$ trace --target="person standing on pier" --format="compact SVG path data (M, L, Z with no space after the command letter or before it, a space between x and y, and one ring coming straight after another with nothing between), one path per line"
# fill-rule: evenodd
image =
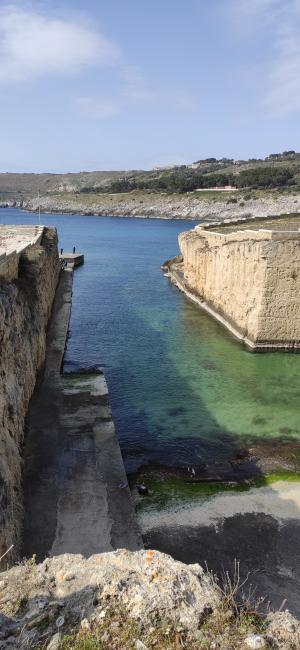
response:
M74 255L76 251L76 247L74 246L73 246L73 253Z

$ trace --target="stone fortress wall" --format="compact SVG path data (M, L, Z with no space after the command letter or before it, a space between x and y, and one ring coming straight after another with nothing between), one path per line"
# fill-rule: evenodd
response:
M42 227L0 226L0 429L0 556L13 544L17 556L22 524L22 489L21 485L22 455L22 446L24 434L24 423L29 401L33 393L37 375L45 359L46 341L46 331L61 267L58 255L56 230Z
M28 248L39 244L43 236L44 226L14 226L4 225L0 224L0 279L12 280L18 278L18 272L19 260L22 253Z
M192 230L179 235L179 244L184 262L170 264L171 278L187 295L210 313L252 349L300 349L300 240L299 219L289 219L265 220L265 222L214 224L207 226L197 226Z

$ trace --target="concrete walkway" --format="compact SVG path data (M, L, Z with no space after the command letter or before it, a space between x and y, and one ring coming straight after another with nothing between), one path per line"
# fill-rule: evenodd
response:
M112 419L106 382L103 373L95 372L60 375L63 359L71 309L72 283L72 272L66 268L62 273L56 296L48 337L47 355L44 372L30 404L24 452L24 488L25 514L23 544L23 556L30 557L35 553L39 561L48 555L67 553L80 553L87 557L94 553L109 551L119 548L135 550L143 546L138 530L121 454Z

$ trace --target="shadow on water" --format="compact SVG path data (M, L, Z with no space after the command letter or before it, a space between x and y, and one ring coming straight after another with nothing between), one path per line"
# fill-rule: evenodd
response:
M209 569L220 575L224 569L230 573L236 559L240 561L242 578L249 574L248 585L252 584L259 594L271 601L271 606L278 609L283 603L296 615L300 617L300 481L288 483L277 488L272 487L263 472L258 458L248 456L248 445L257 443L257 439L249 434L245 439L220 427L212 412L207 408L196 392L193 401L203 424L199 423L199 438L177 435L169 440L166 427L166 439L159 430L156 437L151 432L151 442L147 441L146 420L144 413L137 414L137 424L145 431L138 450L124 445L123 450L126 458L136 455L147 458L148 467L143 466L138 474L152 486L151 475L156 478L154 490L160 491L165 482L171 491L174 487L171 477L179 476L183 483L177 482L175 498L170 499L170 507L152 493L153 500L163 508L147 516L147 497L143 497L145 511L141 508L140 518L145 546L168 553L178 560L189 563L207 563ZM191 384L185 381L169 358L165 374L171 377L177 394L178 406L169 410L169 430L172 435L172 421L178 419L181 423L185 415L185 403L191 401ZM164 358L168 357L162 336L148 327L145 334L151 346L155 346ZM270 453L276 444L280 449L283 443L269 436L264 443L270 464ZM217 367L208 357L199 367L214 371ZM295 438L290 438L285 430L285 444L289 450L295 445ZM201 499L201 484L206 492L211 488L216 490L216 494ZM189 500L184 503L183 497L188 488ZM288 485L293 492L293 499L289 498ZM191 477L191 465L195 470L195 475ZM156 449L152 452L151 447L154 442ZM209 436L205 438L205 431L209 431ZM258 418L257 425L263 424Z
M148 348L156 351L156 355L165 361L154 379L146 376L144 388L147 392L147 400L152 400L156 423L154 427L149 417L149 409L132 410L126 403L126 413L122 412L120 426L121 432L120 441L128 472L136 470L138 475L151 480L151 476L158 477L155 489L160 491L165 481L176 475L183 481L177 485L178 504L169 517L154 512L150 527L144 531L144 545L170 554L176 559L186 562L207 562L209 568L219 574L223 568L230 571L236 558L241 562L241 575L251 574L249 580L257 589L257 594L266 595L274 607L280 607L286 598L289 609L300 616L299 598L300 592L300 512L297 500L282 497L280 492L269 485L256 458L248 458L247 444L256 440L249 435L246 440L221 427L197 392L191 395L192 389L170 357L163 332L144 322L138 324L138 318L135 313L135 324L138 329L143 328ZM221 486L232 480L245 486L245 480L255 477L261 488L251 497L252 501L247 505L247 492L237 493L236 510L231 511L229 502L234 495L227 492L211 498L211 521L205 521L205 501L198 500L198 505L184 504L182 497L188 484L191 496L193 488L197 489L202 480L211 479L211 483L218 481ZM191 405L191 400L198 415L198 428L193 436L188 435L185 426L186 404ZM156 409L161 407L161 394L171 386L178 405L162 409L161 425L156 424L160 416ZM120 368L112 380L122 386L127 380L131 384L130 369ZM215 372L216 364L205 354L205 361L197 368ZM271 449L279 439L268 437L268 445ZM286 431L286 443L292 447L295 442L294 438L289 439ZM300 484L293 483L295 493L300 492ZM190 467L195 468L195 477L191 479ZM262 499L260 495L263 489L268 490ZM254 504L261 499L261 505Z
M177 405L162 411L161 425L157 425L158 415L157 410L155 428L149 419L149 409L131 410L126 404L126 414L122 414L120 441L128 471L134 471L133 484L137 475L151 482L152 477L156 478L155 488L159 493L165 482L172 490L172 477L177 476L182 482L177 483L178 506L153 513L147 524L147 511L140 516L145 545L170 554L176 559L186 562L206 562L209 568L219 574L224 569L230 571L236 558L240 561L242 578L249 574L249 582L255 586L259 595L266 595L273 607L280 607L285 600L292 612L299 616L300 576L300 483L287 483L280 488L273 488L265 476L258 458L248 456L248 446L262 441L250 432L244 438L221 426L197 391L193 391L191 381L184 381L184 376L173 362L163 332L144 322L137 325L137 315L135 315L137 329L143 327L147 346L165 361L155 381L144 378L149 395L153 402L153 410L157 409L157 395L172 387ZM264 442L269 464L271 451L285 444L289 451L299 444L297 438L289 436L291 429L287 427L281 438L269 436ZM202 482L205 486L219 483L220 493L207 499L192 500L192 492L197 490ZM198 428L193 436L188 435L185 427L186 405L190 403L198 414ZM198 367L198 371L216 372L221 356L213 358L206 352ZM247 491L230 492L226 488L232 480L242 487L254 477L260 488L248 486ZM126 381L131 382L130 369L120 367L114 380L123 385ZM269 423L261 418L259 410L252 412L250 422L259 427ZM253 355L245 351L248 365L253 368L253 383L259 370ZM268 359L261 357L264 372L268 375ZM190 502L184 503L183 497L188 485ZM288 484L293 491L293 499L289 498ZM260 399L258 386L255 392L255 400ZM205 521L208 502L211 508ZM191 466L195 471L195 476L191 477ZM230 502L235 497L234 507ZM146 525L143 531L144 518Z
M240 562L242 579L249 575L247 587L251 584L256 590L256 594L269 600L273 609L283 606L300 618L300 505L293 500L282 499L273 488L268 488L268 495L264 501L261 494L256 495L257 500L261 501L258 511L251 512L253 504L249 503L249 512L239 512L240 504L236 503L236 513L226 514L226 501L218 500L218 496L211 500L211 509L213 513L213 520L203 521L206 509L204 504L199 504L195 511L191 509L187 523L186 510L178 511L171 516L159 519L144 534L145 547L158 549L171 555L177 560L189 563L206 563L209 569L219 575L225 570L232 574L235 559ZM269 514L270 501L276 514ZM289 518L284 514L287 510L291 512ZM218 508L223 505L224 509L222 514Z
M247 460L247 452L242 439L233 435L215 419L213 412L207 408L199 393L178 369L178 364L174 363L172 356L172 346L176 344L176 329L168 337L168 329L172 324L172 313L167 321L162 323L156 312L141 316L133 303L132 296L117 295L120 313L120 329L125 321L131 335L126 336L126 332L118 343L123 345L124 363L113 363L104 368L109 385L114 419L128 475L133 474L146 467L157 466L173 469L178 471L193 467L197 473L205 471L209 476L226 478L254 476L258 473L255 463ZM211 373L215 371L214 362L206 357L197 364L197 372L207 371ZM71 323L71 343L67 360L67 367L76 371L76 362L72 362L72 340L78 336ZM106 288L108 294L112 293L114 286L108 279ZM182 296L177 294L177 289L170 288L181 302ZM118 339L118 325L114 324L115 331ZM76 314L73 323L77 327ZM134 365L129 362L134 358ZM90 359L86 359L89 366Z

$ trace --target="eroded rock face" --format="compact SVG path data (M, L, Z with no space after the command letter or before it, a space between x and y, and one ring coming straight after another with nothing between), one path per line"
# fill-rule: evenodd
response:
M26 250L20 258L18 279L11 282L0 280L0 491L0 556L13 544L17 553L22 517L21 471L21 448L24 432L24 422L29 400L33 392L38 371L41 367L45 358L46 328L51 311L60 269L58 257L56 231L52 229L45 229L41 244Z

